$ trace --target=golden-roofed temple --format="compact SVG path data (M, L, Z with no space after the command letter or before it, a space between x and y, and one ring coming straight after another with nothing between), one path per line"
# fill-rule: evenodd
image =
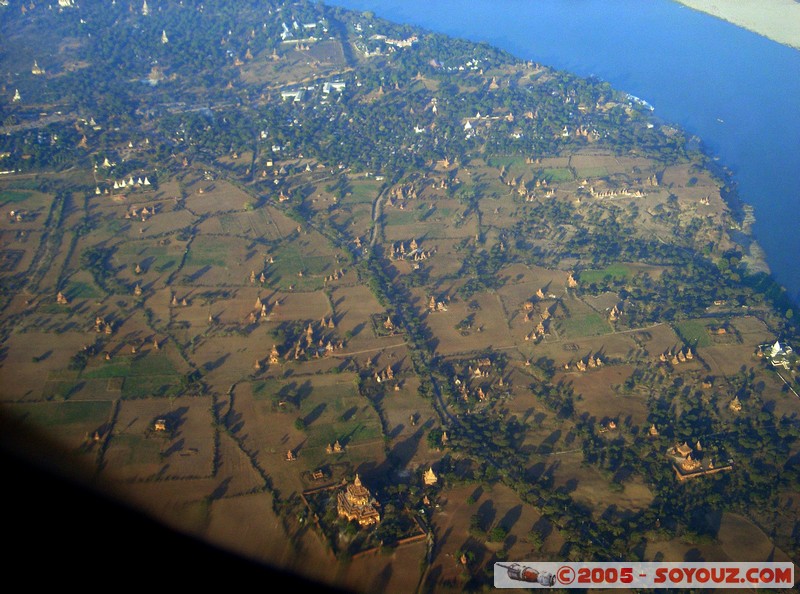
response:
M683 481L693 477L716 473L725 470L730 470L732 467L730 459L726 464L715 465L713 459L705 454L699 440L698 440L694 449L685 442L674 446L668 450L667 454L672 460L673 468L679 481Z
M424 473L423 478L424 484L428 486L435 485L438 481L438 477L430 466L429 469Z
M337 494L337 508L339 516L351 520L355 520L363 527L369 526L380 522L380 515L376 508L377 502L372 496L370 492L362 483L357 473L353 483L347 485L345 489Z

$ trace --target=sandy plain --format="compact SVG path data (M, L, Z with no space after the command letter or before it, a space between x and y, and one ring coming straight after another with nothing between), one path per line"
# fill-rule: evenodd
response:
M693 9L707 13L764 36L785 45L800 49L800 3L795 0L676 0L680 3Z

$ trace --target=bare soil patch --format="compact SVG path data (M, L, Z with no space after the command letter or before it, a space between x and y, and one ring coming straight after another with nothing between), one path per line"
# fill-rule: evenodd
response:
M612 488L610 476L606 476L594 466L586 466L582 464L583 456L581 452L577 452L550 457L552 463L546 471L553 476L555 488L564 488L576 502L582 503L592 510L594 517L599 517L607 512L622 513L641 510L652 502L654 495L646 485L641 477L630 477L625 480L622 491Z

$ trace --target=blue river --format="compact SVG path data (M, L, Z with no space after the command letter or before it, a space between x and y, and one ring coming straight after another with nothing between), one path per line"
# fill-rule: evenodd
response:
M329 4L372 13L388 20L407 23L449 35L492 44L516 56L584 76L593 75L654 105L656 115L701 138L707 151L733 172L741 200L754 208L756 220L753 230L774 277L800 302L800 106L800 50L791 48L669 0L324 0Z

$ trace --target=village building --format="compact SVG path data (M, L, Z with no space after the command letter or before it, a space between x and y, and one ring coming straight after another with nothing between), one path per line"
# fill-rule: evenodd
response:
M734 412L740 412L742 409L742 405L740 401L736 395L731 401L729 404L729 409Z
M347 484L344 490L339 492L337 496L337 509L339 517L345 518L349 521L356 521L360 526L364 527L380 523L380 515L376 508L378 503L373 497L369 490L363 485L357 473L353 483Z

